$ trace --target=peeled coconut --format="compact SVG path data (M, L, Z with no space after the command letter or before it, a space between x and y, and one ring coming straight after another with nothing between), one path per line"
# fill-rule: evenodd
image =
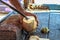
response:
M28 25L26 26L27 28L26 27L27 31L32 31L36 29L37 27L37 23L34 17L32 16L28 16L27 15L28 19L23 18L23 25Z

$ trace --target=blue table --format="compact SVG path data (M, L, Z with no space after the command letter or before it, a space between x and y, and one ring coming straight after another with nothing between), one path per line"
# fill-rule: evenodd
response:
M37 34L38 32L38 36L39 36L43 38L49 38L51 40L60 40L60 12L46 12L38 13L38 12L34 14L38 17L39 22L39 25L36 31ZM41 29L45 27L48 27L50 31L49 32L48 34L43 34L41 33Z

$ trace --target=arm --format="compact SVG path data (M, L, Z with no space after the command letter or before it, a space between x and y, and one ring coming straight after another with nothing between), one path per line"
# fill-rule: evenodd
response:
M34 16L36 19L37 22L37 17L34 15L25 11L22 7L20 3L19 4L18 0L9 0L12 5L19 11L22 13L24 13L26 15L30 16Z
M25 11L22 7L20 3L19 4L18 0L9 0L12 5L19 11L27 16L34 16L36 20L38 26L38 21L36 15L33 14ZM31 31L31 27L30 29L26 24L26 26L22 25L22 29L23 28L28 31ZM22 21L23 19L24 18L20 16L20 22L23 23Z
M12 5L19 11L22 13L24 13L25 10L23 9L21 5L18 1L19 0L9 0Z

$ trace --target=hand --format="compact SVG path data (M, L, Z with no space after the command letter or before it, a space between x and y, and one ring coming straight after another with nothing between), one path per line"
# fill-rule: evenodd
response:
M20 20L20 21L22 24L22 28L27 31L29 32L33 30L33 28L32 27L28 27L28 25L22 21L21 20L23 20L24 17L21 17ZM38 21L36 15L33 14L28 12L24 12L25 15L28 16L33 16L35 18L36 28L38 25ZM23 19L21 19L21 18L22 18Z

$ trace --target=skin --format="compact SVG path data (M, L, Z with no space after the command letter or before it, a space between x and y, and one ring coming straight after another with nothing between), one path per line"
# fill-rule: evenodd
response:
M9 0L9 1L17 10L26 15L26 16L32 16L35 17L35 20L38 27L38 21L36 15L33 14L28 12L27 12L22 8L21 4L18 2L18 0ZM11 23L18 26L17 24L19 23L19 24L21 24L22 27L18 27L21 28L29 32L32 31L32 28L27 27L26 23L25 25L23 25L24 22L22 21L24 17L21 16L21 15L17 15L18 17L17 18L18 18L18 20L17 19L15 19L16 21L13 21L12 22L9 20L9 18L7 19L7 21L3 23L9 24ZM13 18L16 18L13 16ZM11 16L10 18L12 18ZM17 21L17 23L15 23ZM18 20L20 20L18 21ZM15 15L16 16L16 15ZM14 19L13 19L14 20ZM19 22L20 22L20 23Z

